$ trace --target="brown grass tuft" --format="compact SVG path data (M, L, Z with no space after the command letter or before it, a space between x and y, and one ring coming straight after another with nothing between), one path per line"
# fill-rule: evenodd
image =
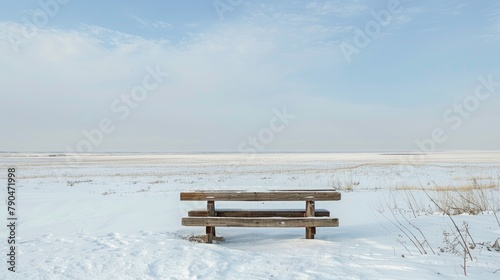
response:
M473 183L469 184L460 186L434 186L429 188L425 188L426 191L444 192L455 191L468 191L481 190L494 189L498 187L497 185L493 183L483 184L478 184ZM424 189L422 187L410 186L398 186L393 188L395 189L393 190L402 191L420 190Z
M203 243L207 243L207 235L191 235L187 236L181 236L182 239L187 240L191 242ZM225 242L225 241L224 237L217 236L213 236L213 241L220 242Z

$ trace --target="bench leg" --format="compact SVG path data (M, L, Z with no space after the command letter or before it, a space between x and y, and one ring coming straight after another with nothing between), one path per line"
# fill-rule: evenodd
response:
M212 217L216 216L215 215L215 202L213 201L207 201L207 216ZM214 236L215 236L215 227L206 227L207 241L207 243L211 244Z
M306 201L306 209L305 216L308 217L315 217L315 202L313 201ZM314 235L316 234L316 228L314 227L306 227L306 231L305 235L306 239L314 239Z
M207 243L211 244L213 240L213 235L214 237L213 231L212 231L214 227L206 227L207 241Z
M306 227L306 239L314 239L313 227Z

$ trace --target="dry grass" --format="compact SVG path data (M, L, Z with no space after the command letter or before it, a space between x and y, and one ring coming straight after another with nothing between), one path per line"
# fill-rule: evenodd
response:
M69 180L67 182L67 186L73 186L77 184L84 183L89 183L94 181L92 180L88 179L90 180L77 180L73 181Z
M136 191L137 193L142 192L149 192L151 188L151 186L147 186L149 187L147 189L143 189L145 188Z
M491 211L495 213L499 211L499 202L493 191L487 192L481 188L474 188L467 190L452 190L440 192L436 200L446 214L455 215L465 214L477 215L484 212Z
M207 243L207 235L191 235L187 236L180 236L182 239L187 240L191 242L203 243ZM213 236L213 241L220 242L225 242L225 241L224 237L217 236Z
M108 190L110 191L106 191L101 194L105 196L106 195L111 195L116 194L116 191Z
M431 214L438 210L448 215L456 215L465 214L476 215L487 212L493 213L497 219L497 221L500 227L500 221L497 217L497 213L500 212L500 198L499 194L500 188L499 184L491 181L487 183L481 183L475 177L470 178L471 183L460 186L442 186L436 185L423 187L403 186L394 188L397 191L401 191L405 194L402 196L415 216L424 213ZM429 207L428 203L422 203L422 201L415 199L414 191L424 191L430 200L431 198L437 207Z
M148 183L150 184L163 184L167 182L163 180L155 180L157 181L152 181Z
M337 190L346 192L350 192L354 190L355 186L359 186L361 182L354 180L353 179L352 174L348 174L350 175L339 177L338 175L337 177L333 176L328 184L330 188Z
M472 184L461 186L435 186L429 190L439 192L460 191L467 191L482 190L493 189L497 188L497 185L492 183L488 183L490 184Z
M484 190L499 188L498 187L498 185L492 182L487 184L471 183L466 185L458 186L435 186L427 188L424 190L438 192L463 191ZM398 186L393 188L394 190L399 191L404 191L421 190L423 189L420 185L419 187L415 186Z
M452 177L453 180L460 181L492 181L493 179L493 177L491 176L476 176L478 175L472 177L470 176L456 176Z

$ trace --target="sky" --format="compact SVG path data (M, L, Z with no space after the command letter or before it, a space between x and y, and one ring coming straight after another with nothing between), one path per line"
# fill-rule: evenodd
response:
M207 151L269 152L278 151L308 152L329 151L400 151L499 150L500 144L500 2L491 0L475 1L388 0L384 1L353 0L349 1L267 1L217 0L165 1L156 0L126 1L31 0L27 1L1 1L0 9L0 151L131 152L184 152Z

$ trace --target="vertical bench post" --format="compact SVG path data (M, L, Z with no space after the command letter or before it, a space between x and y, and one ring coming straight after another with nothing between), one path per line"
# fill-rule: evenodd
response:
M215 217L215 201L211 200L207 200L207 216L210 217ZM207 243L210 243L211 245L214 235L215 237L215 227L207 226L206 229L207 239ZM213 197L207 197L207 199L213 199Z
M305 216L308 217L315 217L315 204L314 197L311 196L306 198L306 207ZM314 227L306 227L306 239L314 239L314 235L316 234L316 228Z

